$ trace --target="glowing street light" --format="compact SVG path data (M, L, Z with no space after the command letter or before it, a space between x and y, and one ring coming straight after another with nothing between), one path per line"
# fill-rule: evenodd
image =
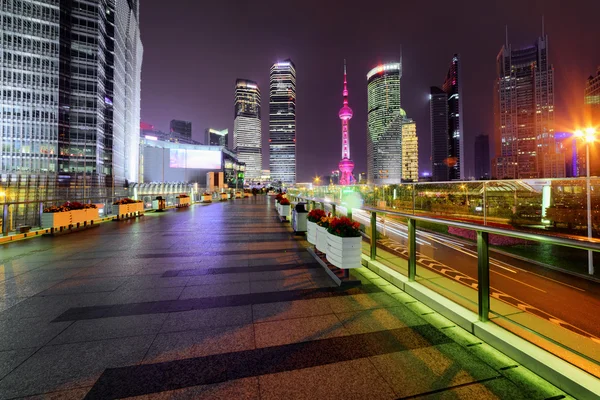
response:
M583 130L576 130L573 135L578 139L584 140L586 147L586 186L587 208L587 218L588 238L592 239L592 229L591 206L590 170L589 144L595 142L596 128L589 127ZM588 249L588 272L590 275L594 275L593 255L592 251Z

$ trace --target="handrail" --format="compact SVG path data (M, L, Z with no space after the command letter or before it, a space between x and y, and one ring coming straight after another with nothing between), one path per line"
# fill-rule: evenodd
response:
M366 206L363 206L358 209L365 211L392 215L424 222L429 222L446 225L458 228L471 230L512 237L527 240L541 242L584 250L590 250L600 252L600 239L596 239L583 237L580 239L573 239L555 236L537 234L510 230L483 225L460 222L444 219L439 219L412 214ZM325 199L304 197L302 196L292 195L296 197L319 203L341 205Z
M489 234L494 234L569 247L600 252L600 240L584 238L574 239L535 234L515 231L487 226L421 216L366 206L361 206L359 209L370 213L370 260L377 260L377 239L373 240L377 235L377 213L386 214L407 218L408 282L415 282L417 269L416 232L416 222L420 221L446 225L454 227L476 231L477 239L477 267L478 319L482 322L488 322L490 311L490 271ZM338 203L325 199L305 196L288 192L288 195L297 199L312 202L314 207L318 202L324 210L325 204L332 204L335 216L336 206L344 206L351 215L352 209ZM549 341L599 366L600 362L583 353L540 332L536 332L525 326L527 330L534 332Z

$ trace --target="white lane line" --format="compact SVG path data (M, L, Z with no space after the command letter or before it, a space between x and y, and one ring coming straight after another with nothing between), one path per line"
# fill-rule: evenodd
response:
M548 293L547 292L534 286L527 284L521 281L508 276L496 271L492 270L490 270L490 271L495 273L506 278L514 281L521 284L539 291L544 293Z

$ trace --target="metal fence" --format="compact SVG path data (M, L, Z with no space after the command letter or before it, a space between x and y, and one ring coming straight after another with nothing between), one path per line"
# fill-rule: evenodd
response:
M587 251L600 252L600 239L572 238L544 235L455 220L443 220L413 213L377 208L366 205L359 207L347 207L331 198L320 198L308 196L300 191L293 190L287 194L296 200L308 201L311 208L329 209L335 215L341 212L364 225L366 238L371 242L363 248L363 253L371 260L376 260L408 277L409 282L418 282L456 303L477 313L480 322L497 324L600 378L600 334L582 329L575 324L553 317L553 308L540 306L535 307L519 300L515 301L510 289L502 291L490 284L490 235L509 237L530 242L551 244L557 246ZM417 252L418 224L437 224L475 232L476 242L476 276L460 273L451 278L452 274L445 275L435 268L435 259L427 261L427 257ZM386 237L385 226L388 217L393 217L405 224L405 235L406 249L400 255L386 245L391 241ZM551 307L567 307L568 301L561 305L561 294L555 294L556 304ZM453 269L451 265L443 268ZM563 309L567 314L571 311Z

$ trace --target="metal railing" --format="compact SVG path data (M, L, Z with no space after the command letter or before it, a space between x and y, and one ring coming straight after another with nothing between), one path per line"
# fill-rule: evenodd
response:
M488 226L434 218L367 206L363 206L359 209L370 214L370 243L369 256L371 260L377 260L378 214L399 217L406 220L407 230L408 269L407 274L409 282L415 282L417 275L417 222L424 222L445 225L476 232L477 264L477 286L478 320L487 323L490 319L490 272L489 235L501 235L536 242L540 242L594 252L600 252L600 240L587 238L568 238L557 236L551 236L505 229ZM595 365L596 369L600 365L600 358L583 353L560 341L537 331L528 326L521 325L520 328L543 338L550 342L579 356ZM288 196L298 201L307 201L314 209L318 204L322 210L327 206L332 207L333 215L339 212L340 204L333 203L328 199L308 197L298 193L292 193L288 192ZM597 347L600 343L600 339L591 344ZM348 215L352 219L352 209L348 208ZM511 320L510 323L519 324ZM593 353L598 354L599 349Z

